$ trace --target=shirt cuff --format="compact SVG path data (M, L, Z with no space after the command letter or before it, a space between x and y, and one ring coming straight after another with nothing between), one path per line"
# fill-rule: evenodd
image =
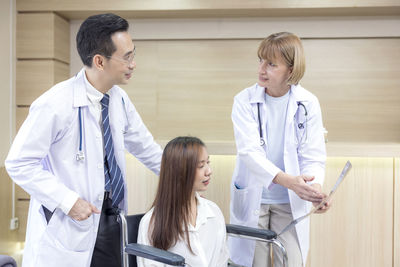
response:
M63 200L58 207L60 209L67 215L68 215L73 206L76 202L78 200L79 196L76 192L72 191L69 191L66 196Z

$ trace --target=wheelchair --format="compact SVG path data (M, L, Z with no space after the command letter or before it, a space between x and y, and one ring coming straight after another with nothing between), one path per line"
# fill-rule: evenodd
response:
M174 266L186 266L184 257L174 253L149 246L136 243L138 234L139 224L144 214L132 215L126 215L121 211L118 217L121 229L121 259L122 267L137 267L136 257L142 257L169 265ZM281 252L283 256L283 266L287 266L287 254L285 249L281 242L277 239L277 235L274 231L248 227L238 225L228 224L226 225L227 235L236 237L249 239L257 241L266 242L276 246ZM228 266L237 267L241 267L229 261Z

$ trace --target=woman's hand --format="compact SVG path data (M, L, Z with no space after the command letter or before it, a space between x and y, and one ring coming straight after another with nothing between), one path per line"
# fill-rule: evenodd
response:
M273 182L281 185L295 192L301 199L315 203L319 203L327 196L321 190L321 189L312 185L307 184L307 182L314 180L314 176L304 176L306 175L294 176L290 175L280 171L274 179Z
M331 200L330 200L325 203L324 204L322 207L315 211L315 213L325 213L331 206ZM315 184L310 185L319 191L322 192L322 188L320 184L315 183ZM313 202L314 207L318 206L321 203L319 202Z

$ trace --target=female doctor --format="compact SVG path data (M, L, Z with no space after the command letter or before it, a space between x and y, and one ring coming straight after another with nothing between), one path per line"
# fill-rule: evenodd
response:
M312 204L317 205L326 195L320 190L324 177L326 155L320 106L317 98L298 84L305 71L304 53L300 39L292 33L282 32L271 35L262 41L258 50L258 56L260 60L258 72L258 83L245 89L235 96L232 112L232 118L237 149L237 161L232 180L231 223L273 230L279 234L292 220L306 214L310 209ZM229 242L233 262L249 267L271 266L267 243L255 242L231 237ZM309 219L300 222L293 228L278 237L287 250L289 266L305 266L309 247ZM274 252L275 266L282 266L282 256ZM318 212L325 212L329 207L328 203Z

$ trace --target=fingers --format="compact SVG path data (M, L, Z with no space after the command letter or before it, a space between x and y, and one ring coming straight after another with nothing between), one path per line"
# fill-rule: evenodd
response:
M92 212L98 214L100 214L101 211L97 209L97 207L92 204L90 204L92 209Z
M303 178L305 182L309 182L314 180L315 178L315 176L310 176L302 175L301 177Z
M302 181L296 185L294 189L295 192L301 199L312 202L321 202L326 196L325 194L321 192L317 189L312 186L307 184L303 181ZM303 179L303 177L300 178Z
M80 221L82 221L88 219L92 214L93 213L100 213L100 211L95 206L88 202L80 198L79 198L74 205L70 211L68 215L75 220Z
M324 204L324 205L314 212L317 213L325 213L331 206L331 202L329 201L325 203ZM316 202L314 204L313 202L314 206L318 206L320 204Z
M302 193L298 194L299 197L304 200L312 202L318 202L318 203L322 201L323 199L323 197L321 197L314 193Z

